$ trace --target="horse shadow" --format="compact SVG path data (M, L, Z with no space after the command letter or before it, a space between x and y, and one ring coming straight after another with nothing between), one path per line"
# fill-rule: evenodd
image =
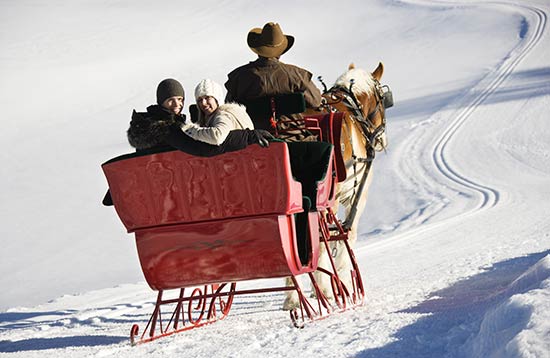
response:
M79 310L69 309L70 310L52 311L39 311L17 312L8 312L0 313L0 332L9 330L33 328L39 326L63 326L67 320L72 324L90 325L94 325L91 320L93 317L82 319L78 317ZM137 317L145 317L145 315L140 313L133 315L130 313L126 313L117 318L111 317L109 318L101 317L102 323L128 323L130 319ZM139 308L139 306L125 303L107 307L100 307L96 309L99 311L115 311L122 308ZM155 305L152 301L148 304ZM35 318L41 318L36 321ZM146 321L147 318L142 319Z
M494 265L489 269L475 276L462 280L451 286L432 293L430 298L416 306L396 313L429 314L408 326L402 328L393 335L394 341L384 346L359 352L356 356L360 358L395 357L460 357L465 354L459 351L473 333L479 332L481 321L485 313L489 308L513 295L526 292L530 287L520 287L512 292L508 289L511 283L541 259L550 254L549 250L503 261ZM523 317L523 325L514 328L519 331L524 328L528 321L528 317Z
M0 353L9 353L31 351L37 351L64 348L104 346L130 341L128 336L86 335L74 335L76 336L56 337L37 337L19 340L0 340ZM52 311L8 312L0 313L0 332L9 330L28 329L35 329L40 326L49 326L51 327L71 325L84 326L93 326L97 324L93 320L94 317L86 318L78 318L79 310L73 310ZM117 317L101 317L100 324L129 324L135 322L136 316L140 319L147 321L147 317L142 314L137 314L125 313ZM118 304L118 305L98 308L98 311L115 311L121 308L127 308L140 307L130 304Z
M77 310L67 310L65 311L40 311L32 312L34 311L26 312L6 312L0 313L0 330L8 329L19 328L20 324L17 322L26 321L37 317L48 316L57 316L55 317L64 316L68 316L74 314Z

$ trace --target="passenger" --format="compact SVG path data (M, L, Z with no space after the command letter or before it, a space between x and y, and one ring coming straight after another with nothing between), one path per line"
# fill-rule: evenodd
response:
M311 80L312 75L309 71L294 65L284 63L279 60L280 56L287 52L294 45L294 37L283 33L278 23L269 22L262 28L254 28L249 31L247 41L249 48L258 55L258 59L234 70L228 74L228 79L225 85L227 91L226 102L238 102L246 105L249 101L261 97L299 92L304 93L306 108L319 108L322 99L320 91ZM252 118L255 128L270 130L271 126L268 118Z
M195 140L184 133L182 129L186 122L185 116L182 112L185 99L185 93L181 84L176 79L165 79L157 86L157 104L149 106L146 113L133 111L132 118L127 134L129 144L139 152L164 147L172 147L193 155L206 157L242 149L251 144L258 144L265 147L269 145L268 140L273 138L267 131L244 129L230 131L224 140L218 146Z
M181 84L176 79L165 79L159 83L156 95L158 104L147 107L147 112L141 113L133 111L132 118L127 134L130 145L135 148L137 153L153 153L166 149L175 148L192 155L208 157L242 149L251 144L257 144L266 148L273 137L268 131L245 129L229 131L225 140L219 145L213 145L198 141L184 134L182 127L187 120L182 112L185 99L185 93ZM109 206L113 205L109 189L103 199L103 205Z
M196 140L214 145L221 145L226 139L231 130L242 129L253 129L254 126L244 106L236 103L223 103L223 89L221 85L209 79L204 79L195 87L195 97L198 110L198 119L197 123L186 123L182 128L185 134Z

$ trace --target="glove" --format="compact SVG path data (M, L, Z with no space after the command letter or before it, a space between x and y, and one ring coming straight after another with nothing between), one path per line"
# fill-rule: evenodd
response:
M269 141L271 141L275 139L275 138L271 133L266 130L258 129L256 129L251 131L251 133L252 143L256 143L260 145L262 147L268 147L269 145Z

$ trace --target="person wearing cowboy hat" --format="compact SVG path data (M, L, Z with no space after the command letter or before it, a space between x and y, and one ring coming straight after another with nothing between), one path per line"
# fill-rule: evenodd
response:
M309 71L294 65L284 63L279 60L280 56L287 52L294 45L294 37L283 33L279 24L270 21L261 28L254 28L248 32L247 42L250 49L258 55L257 59L230 72L225 86L227 90L226 102L237 102L245 105L251 100L267 96L300 92L304 93L306 108L318 108L321 103L321 93L311 80L312 75ZM263 118L252 118L255 128L270 129L269 119Z

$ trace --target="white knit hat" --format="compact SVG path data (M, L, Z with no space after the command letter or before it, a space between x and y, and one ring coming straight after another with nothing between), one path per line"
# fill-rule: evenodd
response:
M223 89L221 85L215 82L210 79L204 79L198 83L195 89L195 98L197 102L199 98L205 96L210 96L216 99L219 106L224 103Z

